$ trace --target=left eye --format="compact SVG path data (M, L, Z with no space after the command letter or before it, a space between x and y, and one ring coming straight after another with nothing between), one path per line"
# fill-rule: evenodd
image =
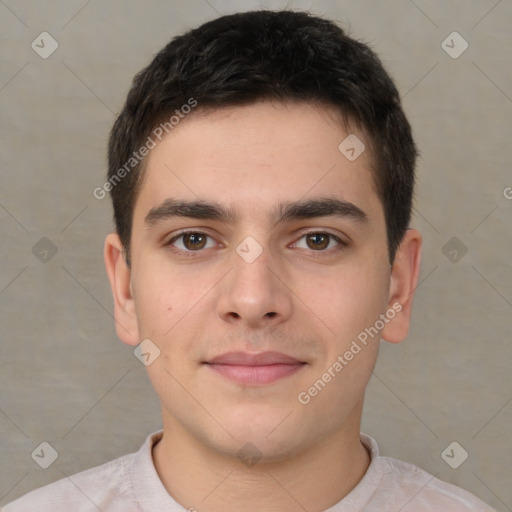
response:
M308 233L303 236L300 240L305 240L305 245L299 246L299 242L293 245L301 248L312 249L316 251L323 250L331 248L331 241L335 241L337 245L344 245L341 239L333 234L320 232L316 232L314 233Z

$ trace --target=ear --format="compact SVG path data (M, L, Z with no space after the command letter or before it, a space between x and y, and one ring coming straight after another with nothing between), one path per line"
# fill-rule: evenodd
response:
M411 318L413 297L418 281L420 264L422 240L421 234L416 229L408 229L396 253L391 272L388 306L389 311L394 310L396 314L393 319L386 324L382 332L382 338L387 341L393 343L398 343L404 340L408 334Z
M125 343L129 345L137 345L140 341L135 305L131 289L131 270L126 261L124 248L117 233L112 233L106 236L104 251L104 260L114 299L114 314L116 325L116 331L119 338Z

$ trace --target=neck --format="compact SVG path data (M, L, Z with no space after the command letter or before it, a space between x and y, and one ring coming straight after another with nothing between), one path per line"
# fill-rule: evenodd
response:
M153 457L156 469L165 487L174 499L187 508L205 512L223 512L227 510L243 510L247 512L258 512L262 510L270 512L323 511L341 501L360 481L368 469L370 456L360 441L359 433L361 407L354 418L344 424L343 428L298 454L279 462L259 463L248 467L241 463L236 457L220 453L205 445L175 422L164 422L164 434L161 440L153 449Z

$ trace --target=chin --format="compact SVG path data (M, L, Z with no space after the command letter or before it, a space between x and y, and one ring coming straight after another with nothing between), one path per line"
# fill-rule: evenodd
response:
M293 413L286 417L290 410L277 416L273 415L262 416L253 414L252 418L236 422L225 422L226 428L233 437L225 437L218 448L225 453L240 458L245 456L260 458L259 462L264 463L278 462L289 458L304 450L308 444L314 444L304 429L304 425L300 426L291 421L294 415Z

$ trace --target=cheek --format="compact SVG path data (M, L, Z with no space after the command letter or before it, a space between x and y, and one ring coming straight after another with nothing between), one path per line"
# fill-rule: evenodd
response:
M351 268L325 279L315 287L307 287L307 304L322 322L327 333L339 339L342 344L356 336L361 331L374 324L380 314L384 312L387 303L388 283L385 272L381 269L360 266Z
M166 338L175 324L186 314L186 307L191 298L187 297L186 289L180 281L179 276L172 273L161 266L143 262L139 267L145 270L133 276L133 291L137 316L141 334L151 339L162 340Z
M322 340L326 351L321 360L314 366L309 379L303 383L303 401L309 400L308 410L313 416L322 414L322 411L330 410L332 415L327 421L336 424L344 420L345 416L362 398L376 361L380 344L380 334L374 327L381 314L385 312L387 301L387 280L385 268L376 266L351 267L350 271L339 273L336 279L325 281L310 298L308 305L321 318L323 326L319 332L326 333Z
M212 272L207 274L196 272L190 272L188 268L173 267L158 257L147 261L139 261L139 268L145 269L134 276L134 298L141 336L153 340L161 349L162 355L166 356L172 349L173 353L186 350L196 342L201 333L201 324L205 316L205 307L210 307L211 292L219 278Z

